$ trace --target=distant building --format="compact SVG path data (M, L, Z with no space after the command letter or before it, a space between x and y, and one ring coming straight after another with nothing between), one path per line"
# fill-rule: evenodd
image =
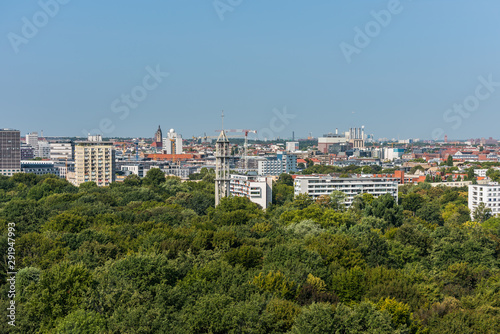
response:
M286 142L286 151L289 152L293 153L297 151L299 151L299 142L292 141L294 142Z
M468 206L471 212L471 217L480 203L484 203L487 208L491 209L492 214L496 215L500 215L500 186L498 182L491 182L487 184L469 185L468 198Z
M349 207L356 196L365 193L372 194L375 198L388 193L392 195L397 203L398 197L398 183L395 181L391 181L386 179L370 178L335 178L331 176L297 176L294 181L294 192L295 196L299 194L306 194L316 199L322 195L329 195L334 191L341 191L346 195L345 200L345 205Z
M21 160L29 160L34 158L35 156L35 148L30 145L25 144L21 143L20 151L21 155Z
M293 154L284 154L280 152L274 157L269 157L258 161L258 165L257 167L259 175L274 176L278 176L283 173L292 173L297 171L297 156Z
M270 177L257 176L239 175L230 175L230 196L245 197L250 198L250 201L259 205L265 210L272 203L272 178Z
M385 160L389 160L391 161L399 159L404 155L405 149L403 148L388 148L384 149L384 158Z
M486 172L487 174L488 169L474 169L474 174L477 176L482 177L486 177Z
M73 160L74 158L74 143L70 140L63 140L65 141L60 140L62 141L57 141L49 143L50 149L50 159L55 160Z
M41 158L44 159L50 159L50 144L46 141L40 141L39 139L37 147L35 149L35 157Z
M145 176L144 170L144 166L141 164L135 164L133 165L122 165L121 167L121 171L126 173L126 175L134 174L140 177L141 178Z
M73 183L78 186L82 183L87 182L94 182L99 186L106 186L115 181L115 154L113 142L95 141L83 141L81 142L77 142L75 148L75 173Z
M21 172L25 173L29 173L37 175L42 175L51 174L60 177L60 170L55 165L53 161L21 161Z
M163 150L166 151L166 154L182 154L183 152L183 146L182 137L181 135L176 133L174 129L170 129L168 133L166 138L163 138Z
M157 131L154 136L153 141L152 147L158 152L161 152L164 145L163 144L163 140L162 131L159 124Z
M29 133L25 136L25 140L26 144L36 149L38 146L38 133L36 132L31 132L33 133Z
M19 173L21 170L21 163L20 165L21 157L20 146L21 142L20 137L20 131L11 129L0 129L0 175L11 176L15 173Z
M87 139L87 141L96 142L101 142L102 140L102 135L91 135L89 132Z
M347 151L349 147L348 142L348 137L344 134L339 134L337 129L335 134L331 133L323 135L323 137L318 137L318 150L325 154L331 153L332 154L338 154L339 152L343 152Z

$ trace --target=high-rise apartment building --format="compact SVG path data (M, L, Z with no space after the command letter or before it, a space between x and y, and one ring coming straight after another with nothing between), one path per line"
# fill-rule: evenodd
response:
M115 150L114 152L113 142L103 141L82 141L75 144L75 173L73 183L77 186L85 182L94 182L99 186L106 186L115 181Z
M11 176L15 173L19 173L21 171L20 140L20 131L11 129L0 129L0 175Z

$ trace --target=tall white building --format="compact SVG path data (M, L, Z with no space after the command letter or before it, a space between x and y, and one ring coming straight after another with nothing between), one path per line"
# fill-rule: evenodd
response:
M258 161L258 175L278 176L283 173L292 173L297 171L297 156L293 154L283 154L282 152L278 152L277 156L263 159Z
M257 176L237 175L230 175L230 192L231 196L246 197L250 199L250 201L259 205L265 210L271 204L272 200L272 178L270 177Z
M360 194L367 193L372 194L375 198L388 193L392 195L397 202L398 198L398 182L380 178L335 178L331 176L297 176L294 181L294 192L295 196L299 194L306 194L315 199L322 195L329 195L334 191L341 191L346 195L345 200L346 207L352 204L354 197Z
M498 182L491 182L487 184L483 184L469 185L468 190L468 206L471 212L471 216L472 216L477 207L481 202L485 204L486 208L491 209L493 215L500 215L500 186Z
M286 151L289 152L293 153L294 152L299 151L299 142L294 141L292 142L286 142Z
M26 142L26 144L31 146L32 147L36 149L38 145L38 134L37 132L34 132L26 134L25 138Z
M182 137L181 135L176 133L174 129L169 129L171 130L167 133L167 137L163 139L163 148L166 152L166 154L182 154L183 152L183 146Z

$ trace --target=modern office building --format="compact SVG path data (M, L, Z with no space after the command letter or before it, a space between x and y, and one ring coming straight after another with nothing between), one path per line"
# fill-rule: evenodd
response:
M278 152L278 154L274 157L265 158L258 161L258 165L257 167L259 175L272 176L278 176L283 173L292 173L297 171L297 156L293 154L283 154L282 152Z
M469 185L468 190L468 206L470 210L472 217L474 212L480 203L484 203L487 208L491 209L493 215L500 215L500 184L497 182L491 182L487 184L483 184Z
M272 202L272 177L258 176L236 175L230 175L230 196L246 197L250 199L250 201L259 205L265 210Z
M74 143L70 140L60 140L58 141L50 142L49 146L50 148L49 154L51 160L73 160L74 158Z
M0 175L11 176L15 173L19 173L21 170L21 157L20 146L21 142L20 137L20 131L11 129L0 129Z
M115 181L115 154L113 142L109 141L89 141L76 142L75 147L75 169L74 180L71 180L73 184L78 185L85 182L94 182L99 186L106 186Z
M337 178L330 176L297 176L294 181L294 192L295 196L299 194L306 194L316 199L322 195L328 195L335 191L341 191L346 195L345 199L345 203L348 208L351 205L355 196L365 193L372 194L375 198L388 193L392 195L397 202L398 198L398 182L389 180L382 178Z

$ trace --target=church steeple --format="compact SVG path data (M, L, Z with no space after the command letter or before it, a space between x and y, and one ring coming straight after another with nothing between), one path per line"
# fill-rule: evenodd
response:
M155 144L156 148L162 149L162 144L163 140L162 131L160 125L159 125L157 130L154 136L153 141Z

